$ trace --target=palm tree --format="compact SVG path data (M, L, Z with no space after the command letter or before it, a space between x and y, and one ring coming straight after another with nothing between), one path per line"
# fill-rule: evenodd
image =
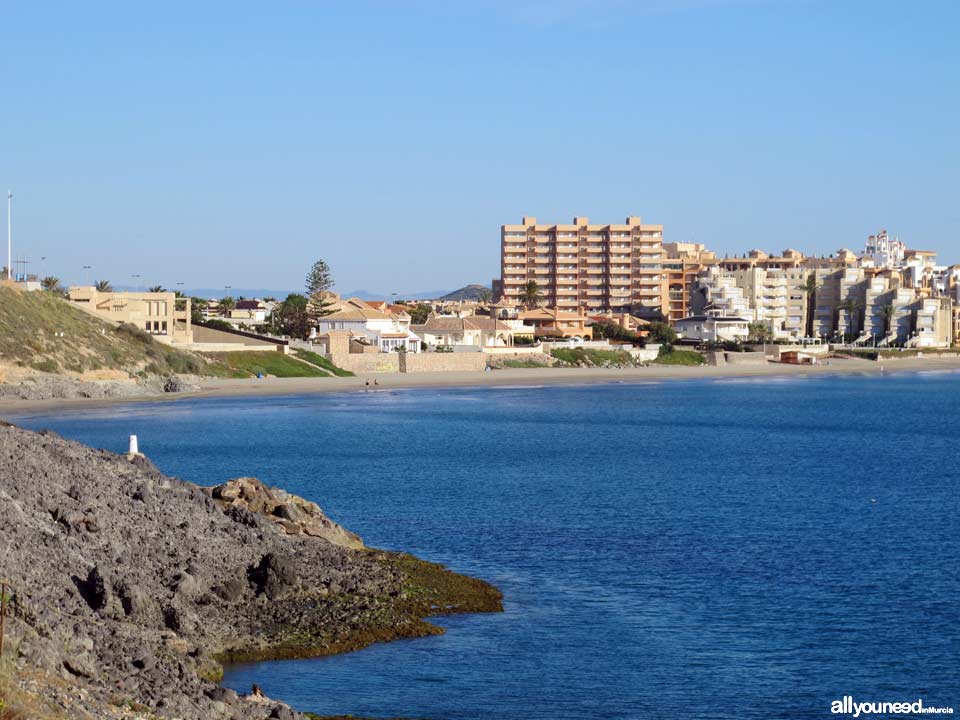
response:
M44 290L59 295L63 295L66 294L59 278L52 276L46 276L41 281L41 285Z
M845 332L849 331L851 334L855 332L856 324L856 319L854 314L862 307L862 303L854 299L848 299L837 304L837 309L845 314L846 318L845 328L840 328L838 323L838 330Z
M529 309L538 306L542 300L542 296L537 283L535 280L529 280L526 284L520 298L523 305Z
M884 336L890 333L892 328L892 324L896 311L895 307L892 302L880 307L880 314L884 320Z
M155 293L166 292L166 290L163 286L159 285L155 285L148 288L148 292Z
M492 292L485 288L479 292L478 296L478 300L480 304L485 304L489 303L492 297Z
M219 301L219 309L221 315L228 315L230 311L236 308L236 303L235 299L231 296L226 296Z
M816 304L816 295L818 287L816 275L812 273L807 276L805 283L801 289L807 296L807 313L805 333L807 337L813 337L814 321L814 316Z
M107 280L99 280L95 282L95 289L99 292L112 292L113 289L111 283Z

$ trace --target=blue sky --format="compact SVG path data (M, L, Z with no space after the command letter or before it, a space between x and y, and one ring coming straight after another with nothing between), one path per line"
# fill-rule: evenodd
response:
M630 213L665 225L665 240L703 242L721 252L792 247L819 254L861 245L866 235L884 226L913 246L940 251L944 260L960 262L960 43L960 3L737 0L385 2L299 2L7 3L0 28L0 184L14 189L15 254L24 254L46 273L79 282L83 265L121 285L135 272L151 285L298 288L311 261L326 258L341 289L414 292L488 281L498 270L499 226L529 214L555 223L583 214L598 222L619 222Z

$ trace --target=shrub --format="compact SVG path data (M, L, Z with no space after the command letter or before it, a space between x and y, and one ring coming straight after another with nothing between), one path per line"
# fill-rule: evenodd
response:
M54 359L46 359L45 360L31 364L32 368L39 371L49 373L57 373L59 370L59 365Z
M675 348L671 345L664 345L660 349L657 359L654 362L658 364L671 365L697 366L703 364L707 361L704 356L697 352L689 350L680 350Z

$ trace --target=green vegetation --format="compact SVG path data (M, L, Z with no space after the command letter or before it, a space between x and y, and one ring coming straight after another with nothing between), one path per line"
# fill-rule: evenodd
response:
M604 350L579 347L575 348L558 348L551 350L551 355L561 362L563 366L589 367L632 366L638 364L628 352L621 350Z
M669 345L677 341L677 332L669 325L662 322L652 322L647 328L648 331L647 342L654 344L664 344Z
M212 318L208 320L203 320L201 316L201 320L195 324L214 329L227 331L231 331L235 329L233 325L223 320L216 318Z
M22 292L8 288L0 288L0 361L52 373L67 371L79 373L103 370L123 371L131 375L185 373L203 375L219 375L224 369L209 364L200 356L159 343L151 335L131 325L116 326L101 320L68 302L55 292Z
M319 367L339 377L353 377L354 373L343 369L335 365L328 359L314 352L302 349L295 349L294 354L301 359Z
M658 364L667 365L700 366L706 362L705 357L697 352L689 350L680 350L675 348L671 345L664 345L660 350L658 356L654 362Z
M546 367L545 363L532 359L505 359L502 363L503 368L521 368L525 369Z
M384 597L381 602L371 604L368 597L347 592L329 596L326 601L328 617L353 616L349 631L328 622L312 623L301 620L291 626L271 628L271 634L254 647L236 647L220 653L214 658L222 664L277 659L291 659L326 656L360 649L376 642L443 634L444 629L423 619L431 616L483 612L502 612L502 594L496 588L481 580L454 573L440 565L424 561L409 555L368 549L370 559L393 569L402 580L399 596Z
M246 377L255 376L260 373L277 377L329 377L329 373L300 361L293 357L278 352L266 351L253 352L236 351L221 353L205 353L204 355L229 369L229 377Z
M528 280L520 297L520 302L528 309L539 306L542 302L543 296L537 283L535 280Z
M326 262L321 259L314 263L307 275L305 280L306 290L305 296L310 300L308 308L311 320L331 314L333 302L329 299L334 283L330 269Z
M425 324L432 310L430 306L424 303L419 303L414 306L407 306L407 312L411 315L411 324Z
M640 347L645 347L646 341L638 334L623 327L619 324L608 320L595 321L592 326L594 337L598 339L603 338L622 341L631 343Z
M749 340L752 342L760 343L773 341L773 332L769 326L761 322L753 322L748 324Z

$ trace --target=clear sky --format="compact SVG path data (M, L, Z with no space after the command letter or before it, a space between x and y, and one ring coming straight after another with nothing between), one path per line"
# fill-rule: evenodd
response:
M34 261L30 269L78 282L89 264L93 276L126 285L134 272L147 284L298 288L309 264L321 256L331 265L339 288L403 293L487 282L498 271L499 226L528 214L550 223L585 215L597 222L620 222L630 213L664 225L666 241L697 241L721 252L739 253L754 247L828 253L843 245L860 249L866 235L884 227L914 247L937 250L945 261L960 262L960 3L815 0L488 0L388 2L264 2L9 2L0 11L0 184L14 189L15 252Z

